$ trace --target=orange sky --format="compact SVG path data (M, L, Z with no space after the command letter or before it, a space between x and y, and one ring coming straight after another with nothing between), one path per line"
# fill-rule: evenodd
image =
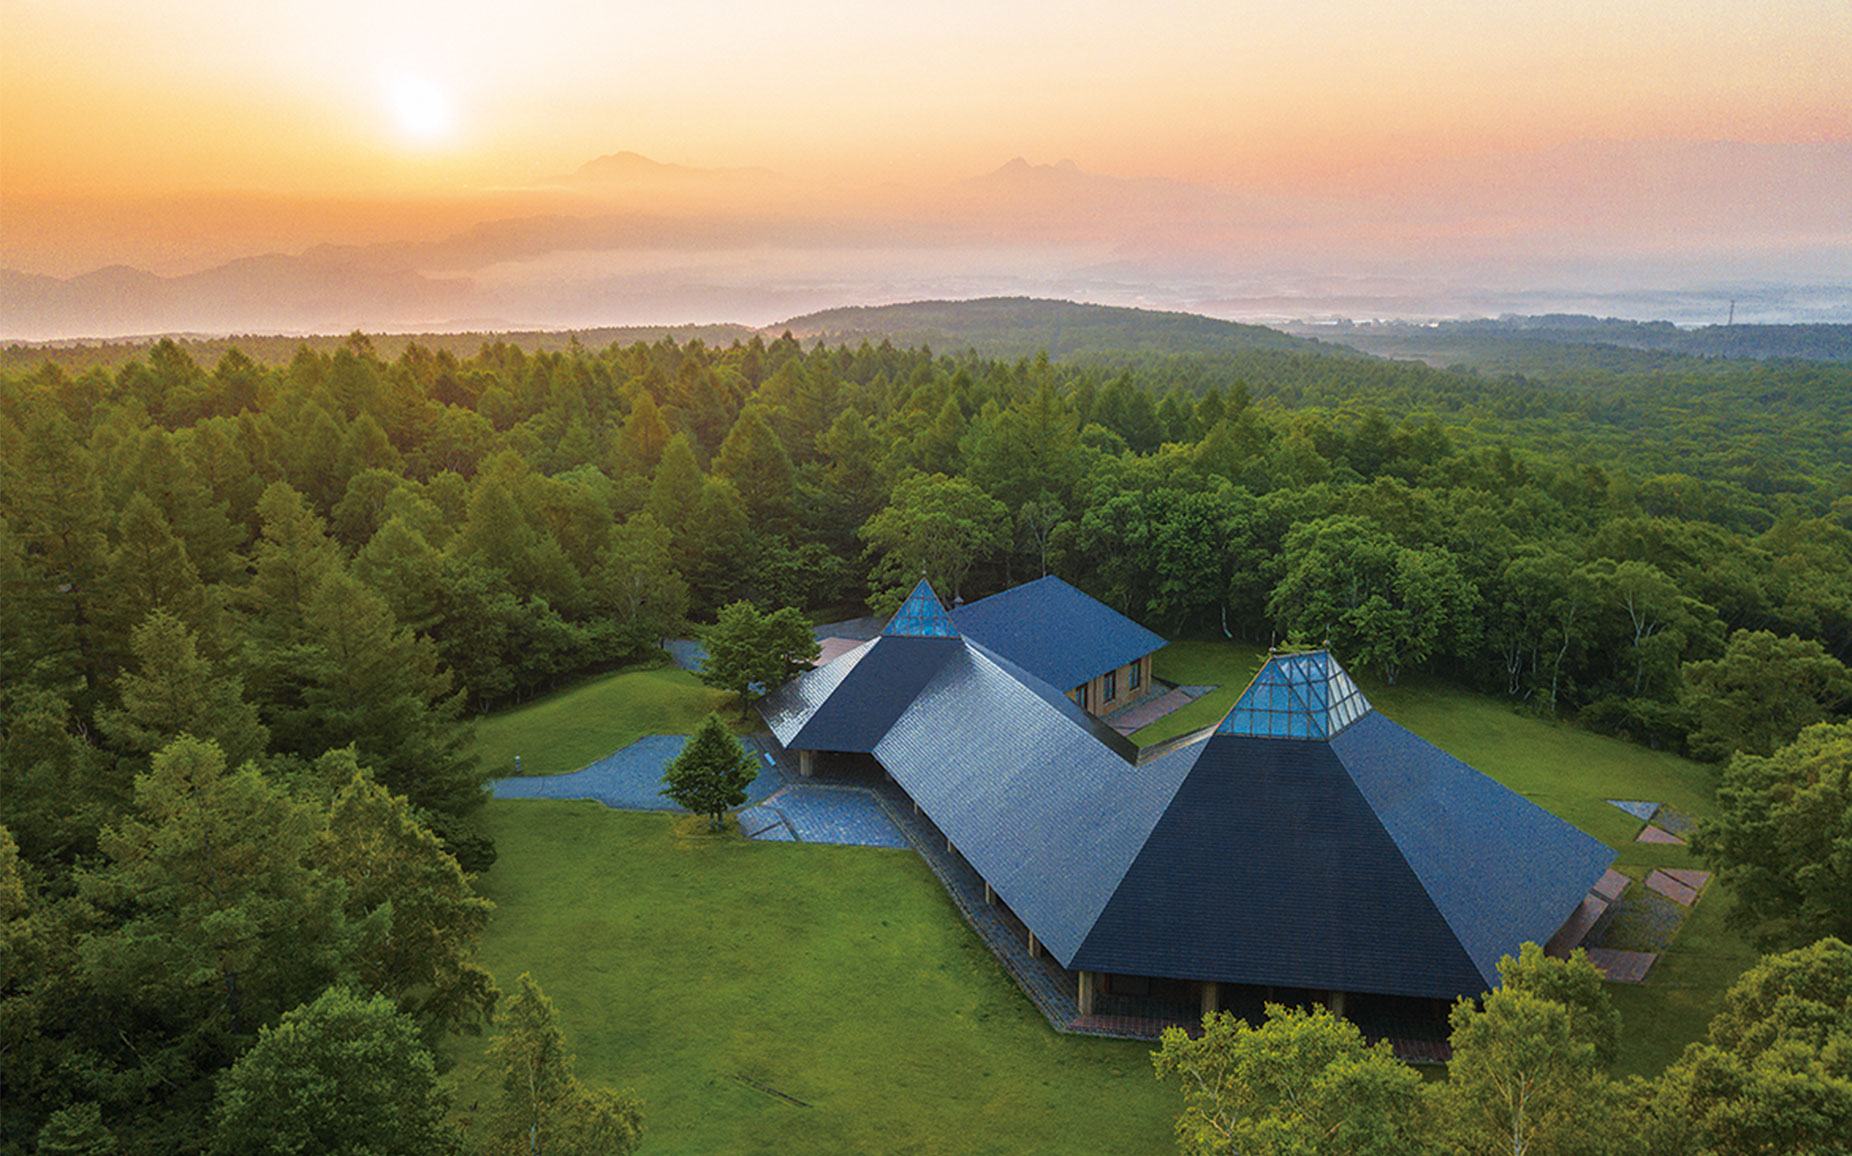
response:
M1771 247L1802 254L1806 276L1831 282L1852 238L1837 179L1852 163L1852 4L1839 0L950 0L932 4L839 0L630 2L596 0L0 0L0 267L64 278L117 262L176 277L263 252L301 253L315 245L441 241L484 221L616 211L615 186L561 193L557 180L598 157L628 151L693 169L770 169L698 208L705 186L659 180L647 205L633 187L623 210L696 221L749 211L769 197L808 227L800 247L818 245L824 218L872 229L889 213L897 246L936 244L926 235L958 216L957 244L1020 242L1009 211L947 208L946 196L1017 155L1042 166L1066 158L1093 176L1194 182L1231 198L1164 221L1165 193L1138 192L1135 213L1071 252L1069 262L1185 254L1205 223L1230 222L1224 259L1295 244L1294 253L1419 255L1438 234L1491 261L1483 238L1524 235L1600 253L1641 222L1682 234L1687 220L1654 212L1657 197L1749 225L1762 271L1781 269ZM1779 170L1720 198L1688 181L1696 158L1633 160L1620 194L1604 199L1605 143L1736 142ZM1085 220L1089 197L1124 198L1097 186L1068 196L1066 220ZM749 242L719 222L712 250ZM1491 189L1461 209L1456 190ZM1021 229L1049 225L1022 209Z
M4 76L0 84L0 192L91 196L198 188L330 193L425 193L532 181L622 148L693 166L757 165L849 182L969 176L1020 153L1043 162L1069 156L1091 172L1233 181L1330 170L1348 161L1546 147L1578 139L1844 140L1852 130L1852 5L1842 0L1421 0L1258 0L1019 3L953 0L931 5L805 0L777 5L706 0L672 4L355 0L4 0Z

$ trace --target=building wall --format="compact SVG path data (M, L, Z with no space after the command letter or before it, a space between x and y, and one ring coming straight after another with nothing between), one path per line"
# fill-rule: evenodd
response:
M1081 704L1083 688L1085 692L1084 708L1092 715L1102 716L1127 705L1145 696L1151 689L1151 655L1144 655L1134 662L1097 676L1083 687L1076 687L1068 692L1069 699ZM1112 698L1105 697L1109 675L1113 685ZM1132 685L1133 671L1137 671L1138 685L1135 689Z

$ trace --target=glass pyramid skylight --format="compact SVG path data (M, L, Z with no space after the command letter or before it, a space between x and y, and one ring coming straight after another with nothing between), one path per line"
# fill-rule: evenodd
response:
M923 577L882 633L889 636L926 637L958 637L957 632L928 582Z
M1313 739L1330 739L1373 708L1354 683L1328 651L1272 656L1257 674L1229 714L1217 728L1217 734Z

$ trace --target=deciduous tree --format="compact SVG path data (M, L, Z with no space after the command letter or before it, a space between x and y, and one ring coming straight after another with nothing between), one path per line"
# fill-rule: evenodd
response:
M861 527L867 555L876 559L874 581L906 593L924 572L935 588L959 597L963 580L976 562L993 556L1009 544L1009 509L965 479L936 474L915 474L898 483L890 505Z
M219 1080L214 1107L211 1152L218 1156L295 1156L314 1152L351 1156L450 1156L461 1149L461 1136L447 1117L450 1098L438 1081L433 1057L421 1040L417 1023L399 1013L385 996L364 997L345 987L331 987L312 1001L285 1014L276 1026L263 1028L256 1043Z
M1707 1041L1690 1045L1662 1079L1657 1119L1670 1135L1661 1139L1662 1150L1700 1156L1817 1156L1847 1152L1852 1131L1852 948L1837 938L1825 938L1808 947L1765 958L1739 978L1725 997L1723 1010L1712 1020Z
M1529 1156L1592 1156L1609 1150L1614 1140L1607 1119L1613 1093L1600 1069L1596 1051L1567 1005L1521 987L1505 986L1486 995L1482 1007L1463 999L1453 1008L1449 1080L1432 1094L1438 1098L1447 1133L1459 1151L1478 1154L1508 1153Z
M638 1147L642 1138L642 1103L632 1094L585 1088L574 1076L575 1058L566 1046L552 1002L528 973L523 973L500 1015L502 1030L490 1045L489 1053L501 1066L501 1095L491 1123L490 1152L499 1156L624 1156Z
M1741 753L1732 760L1717 791L1719 817L1701 824L1692 840L1694 848L1732 889L1738 902L1730 918L1746 928L1765 946L1794 947L1826 934L1852 939L1852 723L1814 725L1768 758Z
M1180 1028L1167 1028L1153 1060L1159 1077L1176 1077L1182 1083L1185 1106L1174 1127L1180 1149L1195 1156L1233 1153L1242 1156L1298 1156L1303 1153L1413 1156L1426 1151L1419 1075L1395 1059L1388 1044L1367 1045L1356 1026L1319 1008L1311 1012L1269 1005L1266 1024L1256 1029L1232 1013L1218 1012L1204 1018L1202 1035L1194 1040Z
M771 691L816 661L821 649L807 622L797 610L787 607L766 615L748 602L738 601L721 608L715 623L696 632L707 654L699 676L705 684L738 694L743 709L750 696Z
M1852 672L1815 642L1790 635L1783 639L1768 631L1738 631L1732 635L1721 658L1684 664L1680 701L1693 723L1687 739L1693 756L1721 761L1738 752L1756 756L1770 756L1811 724L1833 721L1852 700Z

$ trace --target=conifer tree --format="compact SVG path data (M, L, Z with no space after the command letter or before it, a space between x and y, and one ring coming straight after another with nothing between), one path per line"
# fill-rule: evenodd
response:
M713 830L722 830L725 812L744 803L747 798L746 789L757 777L757 767L715 713L709 713L665 769L663 794L693 813L707 815Z

